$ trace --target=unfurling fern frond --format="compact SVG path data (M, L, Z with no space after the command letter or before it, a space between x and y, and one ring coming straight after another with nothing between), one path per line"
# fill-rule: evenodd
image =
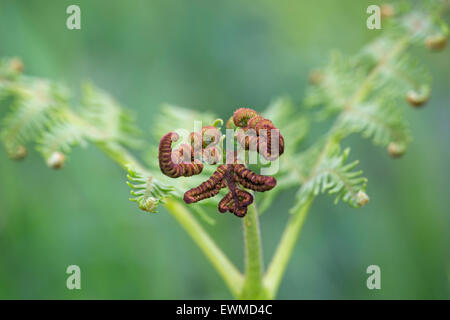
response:
M429 100L431 93L431 77L428 71L421 65L418 62L407 55L403 55L402 57L392 60L385 64L381 65L380 71L376 80L378 84L379 92L384 93L401 102L406 100L412 107L419 107L423 105Z
M401 39L395 39L389 36L380 38L367 47L359 54L352 59L345 59L338 55L334 56L330 65L321 71L320 81L311 88L306 99L306 104L310 106L323 106L319 114L322 119L338 113L338 119L334 128L341 132L342 137L355 132L361 132L364 137L371 137L376 144L384 147L391 144L389 151L391 155L398 156L403 153L411 139L407 124L402 115L401 105L406 101L415 107L423 105L428 99L430 94L430 77L424 69L410 58L406 56L397 57L396 52L404 45Z
M42 79L33 79L23 79L19 84L13 83L8 83L6 90L13 96L14 103L9 114L4 119L2 125L1 138L9 154L14 154L16 149L23 147L29 142L33 141L37 137L47 128L53 113L62 108L65 108L65 104L67 100L66 93L62 88Z
M143 173L130 166L128 168L128 179L127 183L131 189L131 194L134 198L130 198L130 201L136 202L141 210L152 213L156 213L158 205L164 201L164 199L172 194L174 190L172 187L165 185L154 178L151 175Z
M56 121L50 125L48 131L44 132L37 142L37 150L42 154L45 159L50 159L52 155L58 152L64 154L68 154L73 146L78 145L86 146L86 134L80 126L68 121Z
M400 1L393 5L389 5L388 16L396 18L388 22L383 35L364 48L360 53L351 58L345 58L337 53L333 54L331 61L325 68L312 72L310 78L311 85L305 100L305 105L318 110L319 121L336 115L336 120L332 128L324 138L324 142L312 147L298 156L295 161L286 163L290 172L294 173L301 184L294 212L310 198L320 193L326 192L338 194L336 200L343 199L356 207L368 202L368 198L364 191L366 180L361 177L361 172L352 172L357 163L344 164L348 154L348 149L340 152L339 142L351 133L361 133L364 137L372 139L374 143L387 148L390 155L394 157L401 156L405 151L407 145L411 139L407 124L402 115L401 105L407 102L414 107L419 107L428 101L431 90L430 76L427 71L404 52L406 48L412 44L421 44L434 51L443 49L447 43L448 28L440 17L443 4L430 0L411 5Z
M299 170L303 180L302 184L297 193L295 207L290 211L297 212L300 207L307 202L310 197L319 195L321 193L326 193L335 195L335 203L341 201L346 202L355 207L359 207L364 205L368 202L368 198L364 191L366 186L367 179L362 176L362 171L356 171L352 170L357 166L358 161L347 163L347 159L350 151L348 148L342 151L338 143L333 140L326 142L322 142L312 147L299 156L298 163L302 164Z
M57 169L62 166L66 157L72 146L90 141L99 144L114 143L136 148L142 144L138 137L140 133L130 113L121 107L112 97L91 85L84 85L80 114L78 114L69 107L69 94L65 88L44 79L23 76L20 73L24 67L18 59L5 59L0 61L0 98L9 96L13 104L10 111L2 122L1 139L10 157L16 159L21 159L26 156L28 143L36 143L38 151L44 156L49 167Z

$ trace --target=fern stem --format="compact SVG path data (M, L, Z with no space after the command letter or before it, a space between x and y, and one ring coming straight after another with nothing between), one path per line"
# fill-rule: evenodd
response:
M262 249L258 215L256 205L254 204L249 207L248 212L243 221L243 227L245 250L246 273L241 296L239 297L242 299L267 299L268 297L263 281L263 269Z
M294 249L301 230L303 226L313 200L311 197L297 212L293 213L293 215L290 219L287 225L280 241L264 278L264 283L270 299L274 299L276 295L283 276Z
M207 233L185 207L177 201L173 199L168 199L165 205L169 211L186 231L203 252L210 261L220 275L224 280L234 297L238 297L241 291L243 280L243 276L229 260L222 251L210 237Z

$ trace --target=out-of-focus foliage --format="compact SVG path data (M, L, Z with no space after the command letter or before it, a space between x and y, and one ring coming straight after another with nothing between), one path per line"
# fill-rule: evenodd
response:
M307 106L321 108L318 114L321 120L337 115L336 119L324 140L300 155L294 163L304 171L297 170L302 185L297 195L297 201L294 212L309 198L327 190L338 194L337 201L341 198L355 206L366 205L368 198L363 192L367 179L360 177L361 172L349 172L358 162L345 163L349 150L345 149L339 156L339 142L350 134L359 132L366 138L371 138L375 144L386 147L391 156L396 157L403 155L411 138L401 107L407 102L414 107L420 107L429 100L431 90L430 77L427 71L404 52L406 48L418 44L423 46L429 38L439 34L446 37L448 28L434 8L430 8L424 3L405 9L405 4L390 7L395 14L381 36L368 45L357 55L348 60L339 54L334 54L329 65L325 68L314 72L310 77L312 83L305 101ZM364 201L358 201L358 194L363 196Z
M135 137L140 133L128 112L123 110L109 95L87 83L83 88L82 105L78 115L70 109L68 99L68 90L45 79L28 77L21 75L21 69L13 69L14 63L22 63L17 58L3 60L0 65L0 75L1 79L0 96L12 99L12 109L5 117L2 124L1 138L9 155L13 157L18 148L34 142L38 143L38 149L47 160L55 152L69 153L71 145L82 143L87 139L96 142L106 143L113 142L136 148L140 143Z

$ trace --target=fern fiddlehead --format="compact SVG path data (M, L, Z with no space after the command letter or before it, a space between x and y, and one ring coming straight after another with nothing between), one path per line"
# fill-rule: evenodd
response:
M174 132L171 132L162 137L159 147L159 162L162 173L172 178L177 178L182 176L187 177L194 175L200 174L203 169L203 164L194 159L195 163L187 162L183 161L184 155L187 152L190 161L192 152L189 145L185 145L184 149L180 149L176 152L172 152L172 142L177 141L179 138L178 134ZM175 161L172 159L175 158Z
M284 139L279 130L273 124L271 120L265 118L252 109L246 108L240 108L234 112L232 119L234 126L240 128L237 133L237 137L239 142L246 150L253 149L257 150L264 158L271 161L275 160L284 153ZM276 141L276 145L278 146L277 150L272 150L272 137Z
M253 201L253 196L245 190L241 190L236 184L240 184L243 187L254 191L263 192L270 190L276 186L276 181L275 177L260 175L255 173L238 162L236 157L234 163L222 164L217 169L209 178L198 186L185 192L183 200L188 204L195 203L205 199L213 197L219 193L222 188L228 187L229 191L218 204L218 210L222 213L229 211L239 217L244 217L247 212L247 208ZM223 158L216 146L220 140L220 132L215 126L205 126L198 132L189 133L188 140L189 144L183 144L177 149L172 151L171 144L180 137L172 131L161 138L159 146L159 165L161 172L171 178L177 178L183 176L187 177L201 173L203 165L195 155L199 153L205 155L204 161L210 164L215 164ZM267 147L271 150L271 143L266 143L266 138L261 134L263 129L270 132L267 136L275 135L282 144L277 151L284 152L284 140L271 121L260 116L253 109L241 108L236 111L233 116L233 121L236 127L243 127L256 130L258 142L258 146L265 145L265 151L260 152L267 157ZM188 161L184 162L179 160L181 153L190 155L183 159ZM274 151L269 158L278 158L280 154ZM238 140L246 138L239 135L239 128L236 136ZM179 159L176 164L172 159L174 158ZM257 150L262 150L259 146ZM185 150L180 153L181 149Z

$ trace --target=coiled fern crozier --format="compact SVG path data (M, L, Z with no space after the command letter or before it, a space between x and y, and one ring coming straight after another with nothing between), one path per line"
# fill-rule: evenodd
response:
M411 139L410 132L402 111L405 104L420 109L431 95L430 76L407 52L413 46L426 47L432 51L444 50L448 35L448 29L441 16L449 1L424 1L418 6L399 3L383 7L383 34L350 58L335 52L326 66L311 72L310 86L301 109L287 98L276 99L261 115L249 108L238 108L225 123L211 115L164 104L154 122L153 133L161 145L147 148L151 156L144 166L128 151L140 147L143 142L132 115L107 93L90 84L84 85L78 107L72 109L68 89L49 80L25 75L23 62L17 58L0 60L0 99L11 103L11 110L2 121L0 136L7 154L11 159L20 160L25 157L33 142L50 168L61 169L73 146L90 143L98 147L127 171L133 201L145 212L155 213L159 205L165 206L205 254L236 298L274 299L306 216L315 197L323 193L334 194L336 204L340 199L354 207L364 206L370 200L365 191L367 180L357 168L358 161L348 161L350 148L341 149L341 141L352 134L358 133L382 147L395 159L404 154ZM280 191L293 188L298 190L291 211L291 216L268 269L263 268L257 206L261 213L267 209ZM210 222L215 216L206 214L206 210L233 213L243 221L246 267L243 273L236 268L204 229L198 219ZM314 144L306 148L301 145L312 122L333 118L331 128ZM171 145L180 139L180 127L189 133L183 143L173 150ZM259 163L250 166L247 160L256 154L261 155ZM190 132L195 120L207 125ZM243 154L228 151L230 147L242 146ZM255 204L254 192L266 192ZM222 129L232 130L232 135L223 135ZM279 169L270 172L273 164ZM227 151L221 147L225 141Z

